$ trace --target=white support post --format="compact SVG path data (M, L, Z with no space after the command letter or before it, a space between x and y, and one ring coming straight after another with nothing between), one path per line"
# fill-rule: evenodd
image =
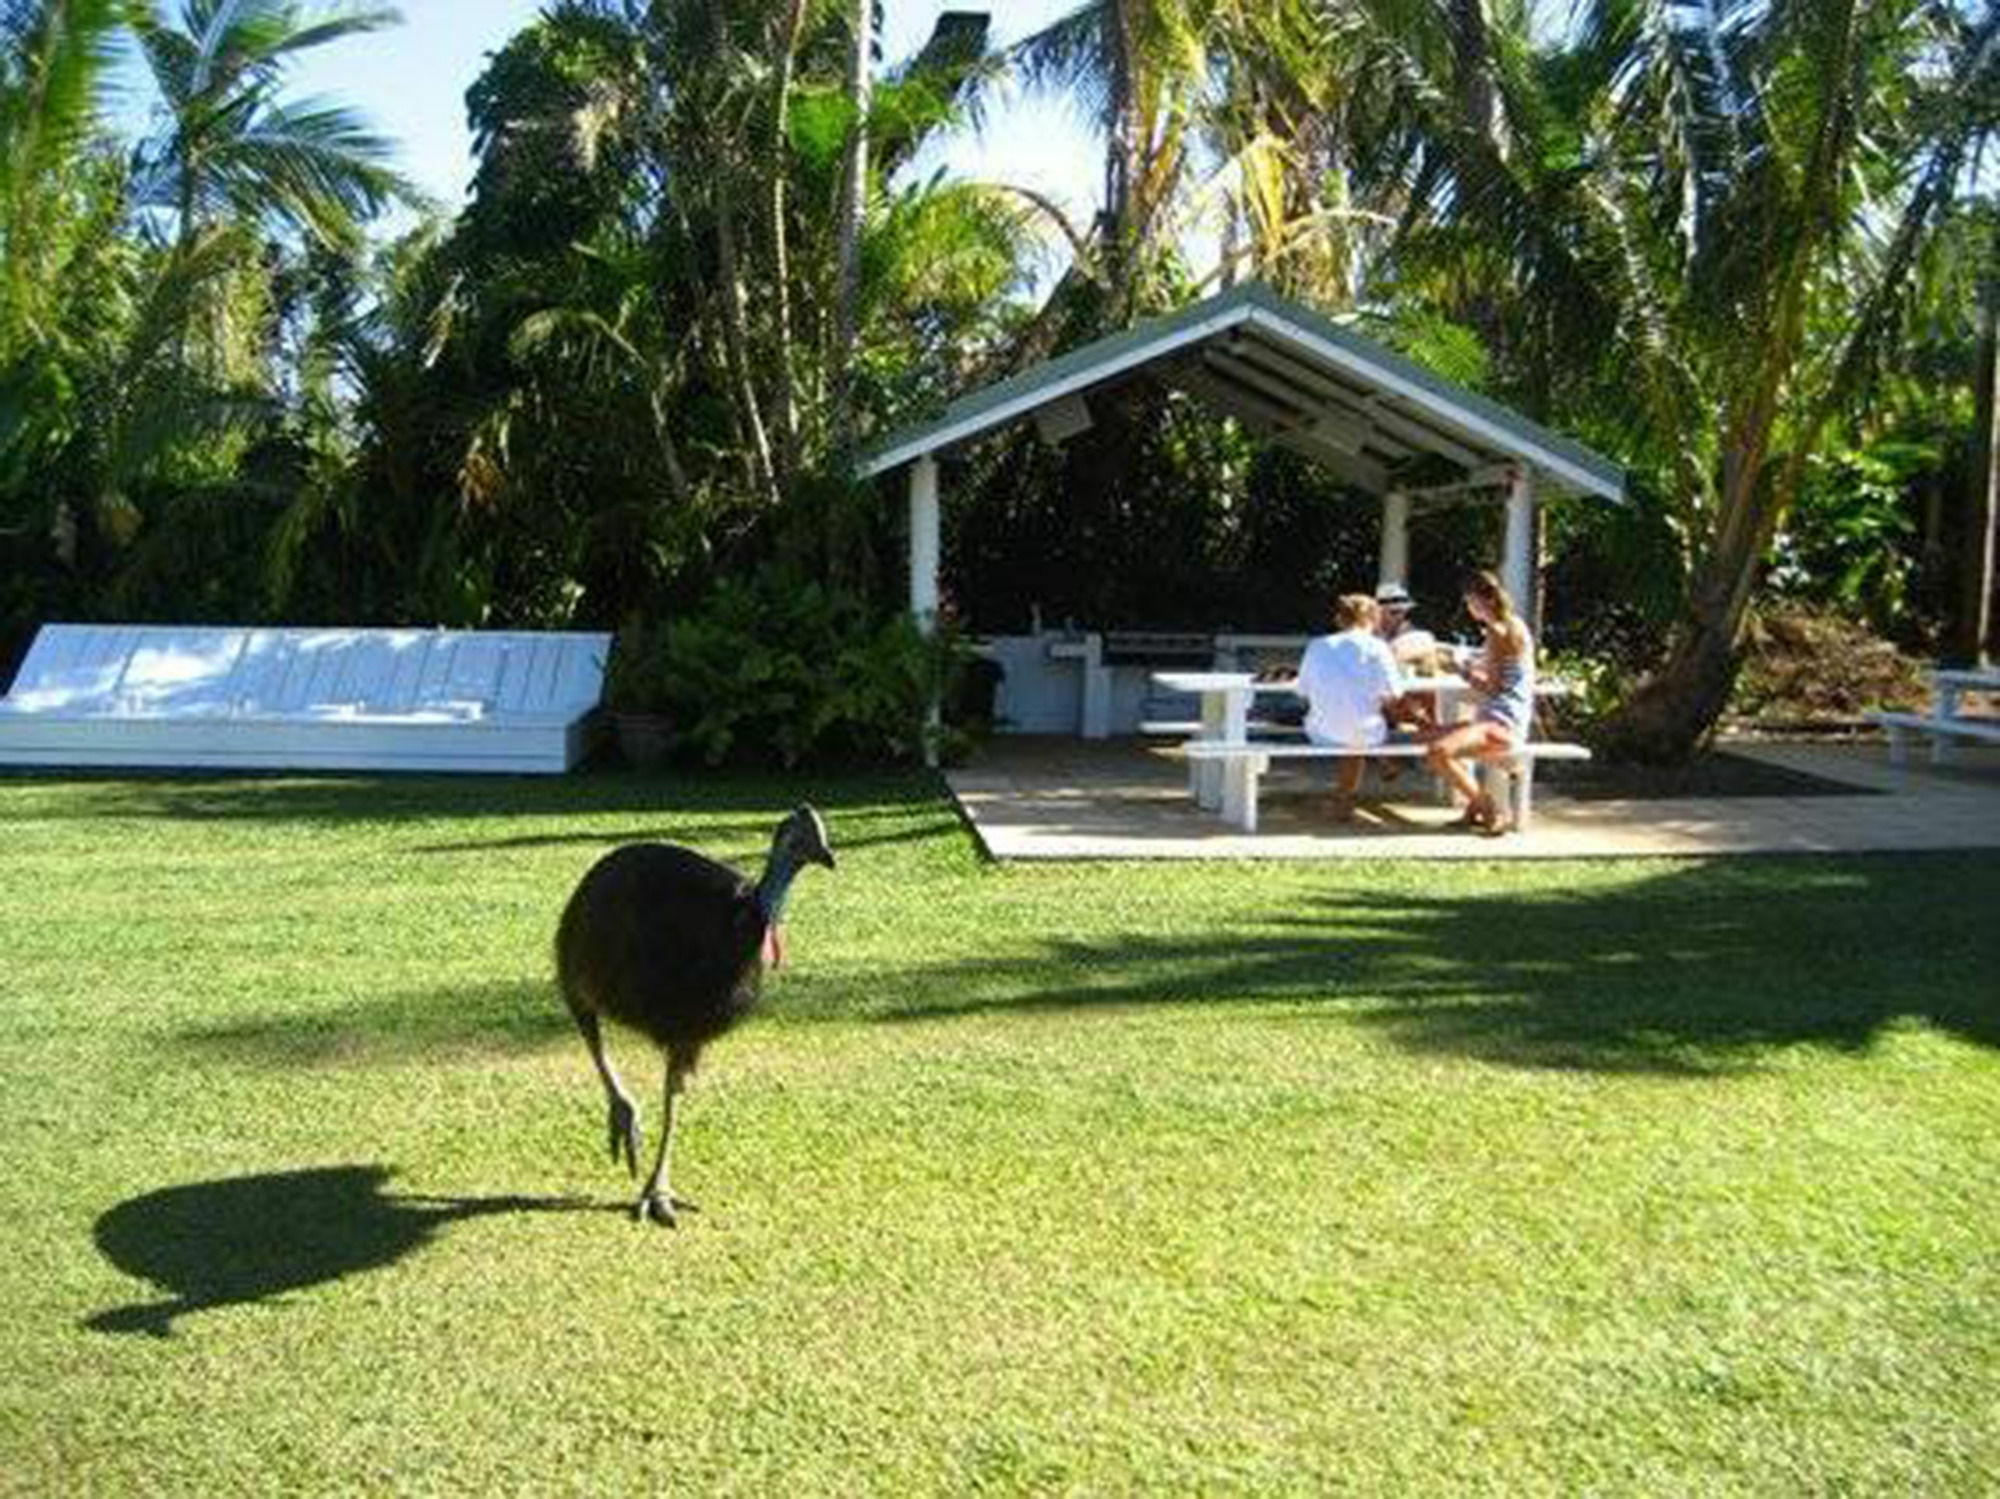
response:
M928 637L936 631L939 600L940 521L937 463L935 457L927 453L912 462L909 483L909 572L910 610L920 631ZM927 766L936 767L938 730L941 723L941 706L934 698L927 709L927 731L925 737L925 759Z
M1080 733L1085 740L1102 740L1109 738L1112 701L1112 670L1103 664L1103 639L1099 632L1091 632L1086 635L1081 670Z
M1535 599L1535 505L1532 474L1525 466L1517 466L1513 471L1507 491L1505 536L1500 572L1503 585L1534 629L1539 626L1532 616Z
M940 529L937 462L928 453L912 462L909 485L909 560L910 606L915 621L926 636L935 630L939 598Z
M1410 510L1410 497L1400 490L1392 490L1383 497L1378 574L1378 583L1408 584L1408 525Z

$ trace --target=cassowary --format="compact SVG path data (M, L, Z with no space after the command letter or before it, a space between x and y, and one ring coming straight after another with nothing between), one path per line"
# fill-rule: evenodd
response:
M665 1054L665 1119L656 1162L634 1209L635 1217L673 1225L677 1207L693 1205L674 1196L668 1175L679 1101L704 1047L743 1017L757 1001L764 971L782 962L781 917L795 877L807 863L836 867L821 818L811 806L800 806L777 828L762 876L754 885L726 866L678 845L649 843L623 846L606 855L585 874L563 912L556 939L557 980L603 1083L609 1106L608 1142L614 1164L621 1153L634 1176L642 1143L638 1109L606 1057L600 1018L614 1019L645 1033Z

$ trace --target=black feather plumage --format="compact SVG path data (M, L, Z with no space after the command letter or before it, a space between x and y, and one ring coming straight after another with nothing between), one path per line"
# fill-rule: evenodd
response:
M614 1162L621 1154L636 1175L641 1136L638 1110L605 1053L601 1020L609 1017L646 1035L662 1049L666 1060L665 1121L658 1158L636 1206L638 1216L672 1224L677 1204L667 1178L679 1099L706 1046L747 1014L759 999L767 956L777 953L777 926L797 872L808 862L835 867L823 824L812 807L799 807L778 827L762 877L754 884L726 866L677 844L631 844L607 854L583 876L562 914L556 937L557 982L596 1066L609 1103L608 1138Z
M761 989L763 944L769 924L758 903L756 886L731 869L678 845L636 844L613 850L585 875L564 912L557 937L557 976L572 1010L584 1008L640 1031L693 1069L705 1044L731 1027L753 1007Z

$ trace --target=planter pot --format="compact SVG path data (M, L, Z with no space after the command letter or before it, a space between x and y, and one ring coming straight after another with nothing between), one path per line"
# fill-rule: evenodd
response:
M611 716L613 730L619 751L626 763L636 768L652 768L664 763L669 753L671 720L666 715L631 712L615 712Z

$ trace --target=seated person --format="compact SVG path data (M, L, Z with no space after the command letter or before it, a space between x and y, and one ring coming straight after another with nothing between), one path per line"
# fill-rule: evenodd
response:
M1440 732L1430 743L1426 761L1466 799L1466 811L1459 824L1495 834L1505 830L1493 798L1478 787L1463 760L1504 758L1527 740L1534 712L1536 644L1507 592L1492 572L1472 573L1464 585L1465 606L1485 632L1485 651L1466 674L1480 701L1473 719Z
M1392 654L1401 669L1420 675L1434 675L1439 648L1436 638L1431 632L1416 627L1409 622L1414 609L1413 599L1401 583L1385 582L1378 586L1375 596L1379 611L1378 633L1390 646Z
M1391 721L1406 716L1403 683L1389 648L1376 632L1379 612L1375 600L1361 593L1341 596L1333 607L1336 633L1311 639L1299 665L1298 690L1308 703L1304 727L1310 743L1366 749L1388 741ZM1357 755L1339 761L1334 806L1336 819L1346 821L1352 816L1353 798L1366 762Z

